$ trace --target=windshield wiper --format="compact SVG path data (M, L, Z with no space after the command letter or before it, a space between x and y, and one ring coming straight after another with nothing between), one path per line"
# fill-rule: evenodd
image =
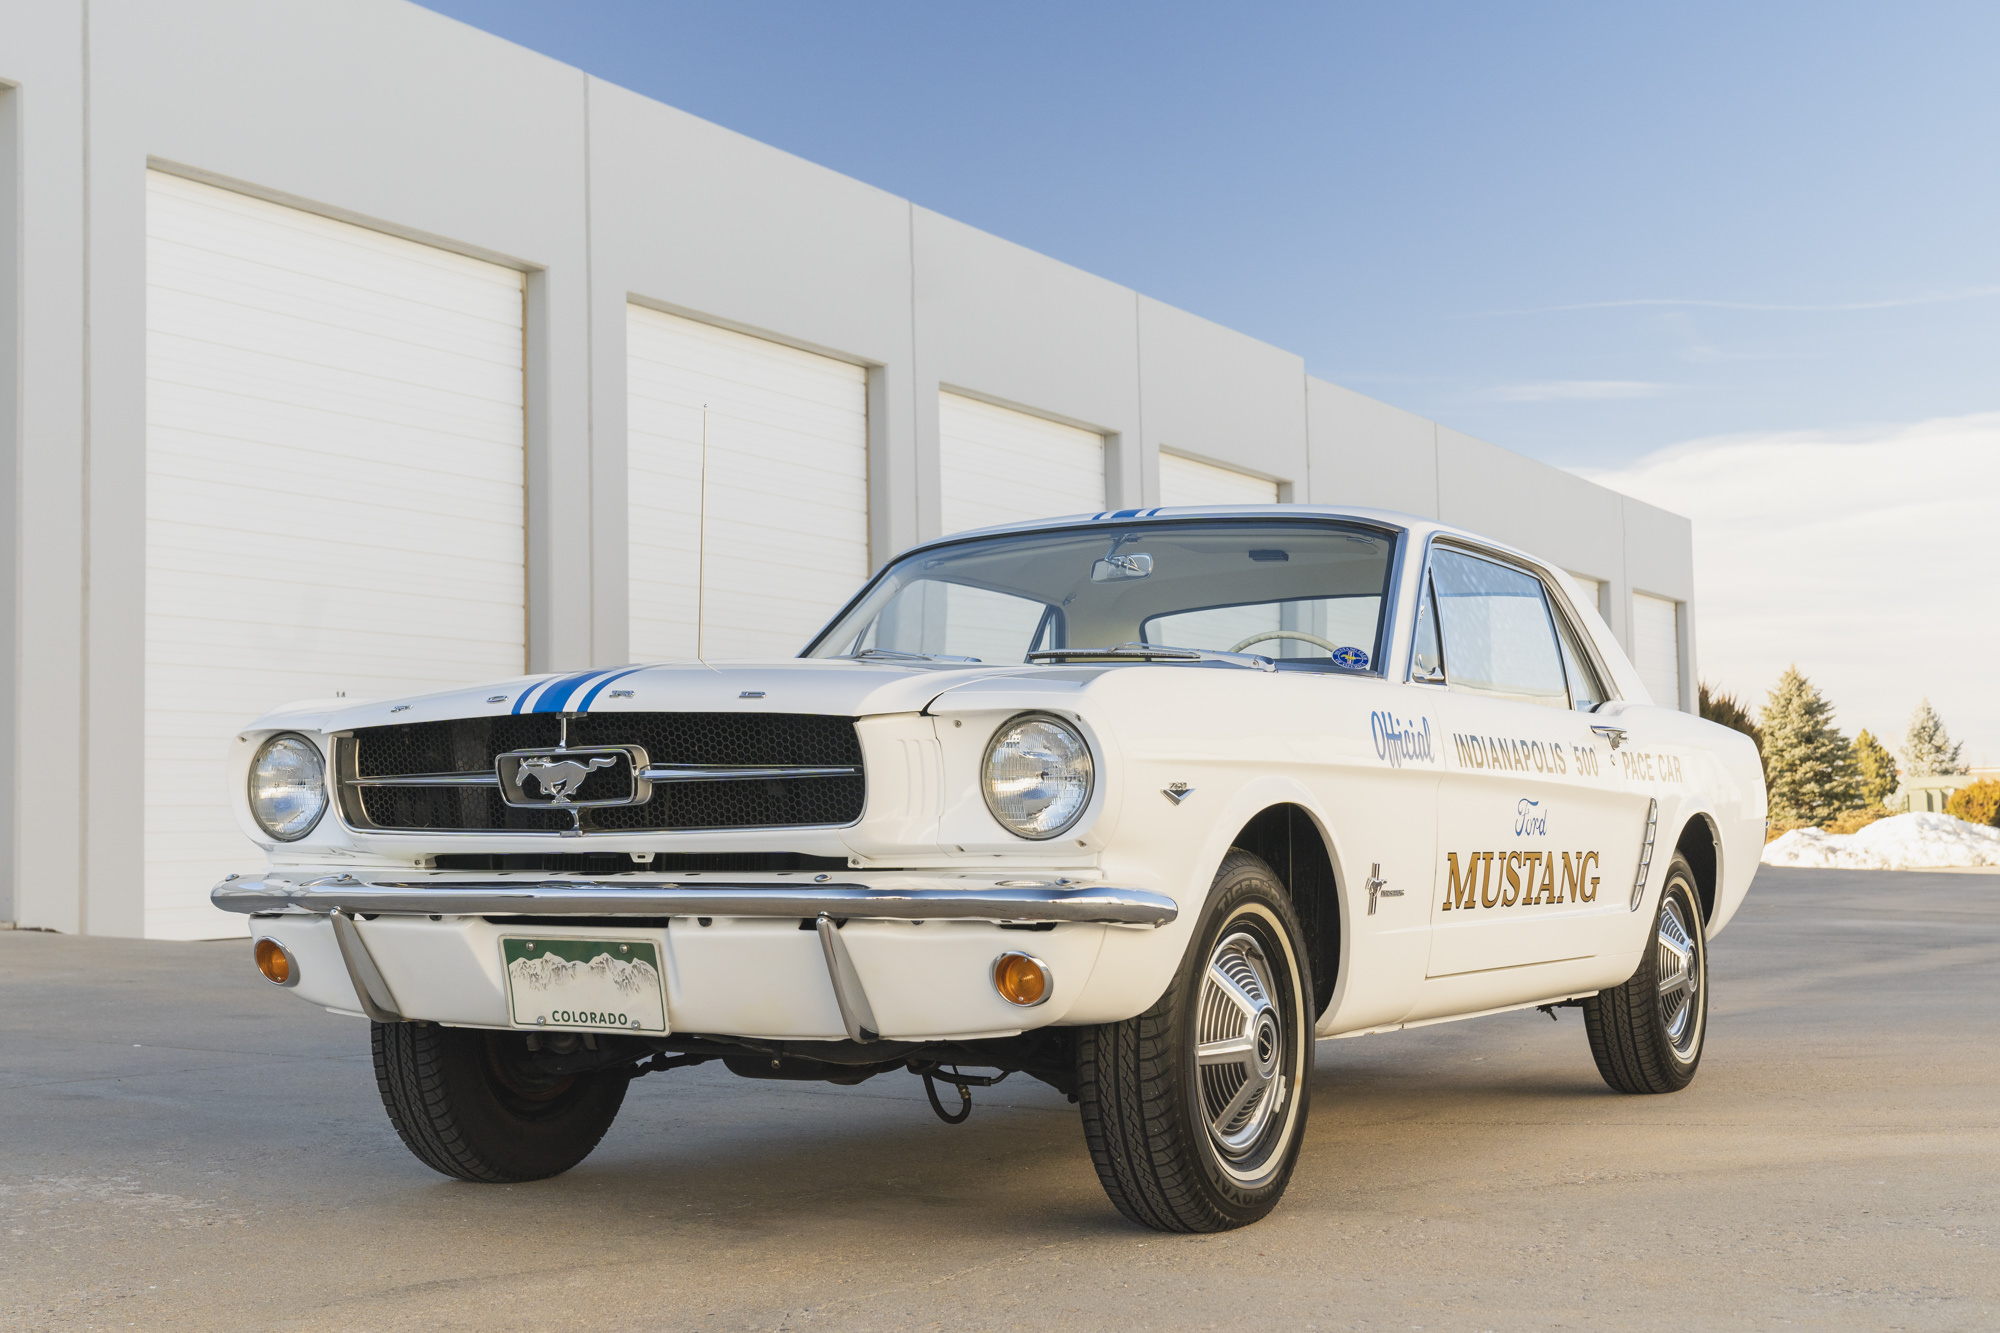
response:
M893 650L872 647L847 655L853 659L878 658L900 660L933 661L980 664L982 659L966 656Z
M1139 643L1127 643L1111 647L1038 650L1025 655L1029 661L1059 661L1078 659L1128 661L1213 662L1270 672L1277 670L1273 659L1263 655L1225 652Z

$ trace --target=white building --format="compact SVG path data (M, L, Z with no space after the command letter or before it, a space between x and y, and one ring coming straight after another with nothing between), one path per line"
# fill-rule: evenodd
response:
M945 531L1051 512L1269 498L1380 505L1459 522L1545 554L1587 579L1657 695L1692 706L1691 537L1687 521L1306 374L1299 358L399 0L314 4L253 0L0 0L0 436L8 529L0 613L0 919L66 931L187 938L238 929L205 903L209 884L250 857L218 790L230 729L284 699L407 692L487 677L647 658L793 653L866 573L901 547Z

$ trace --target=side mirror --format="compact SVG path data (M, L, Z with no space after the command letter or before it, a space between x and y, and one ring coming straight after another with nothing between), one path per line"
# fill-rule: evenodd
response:
M1152 557L1144 552L1121 555L1113 555L1095 562L1092 568L1091 582L1098 583L1128 579L1140 579L1149 576L1152 571Z

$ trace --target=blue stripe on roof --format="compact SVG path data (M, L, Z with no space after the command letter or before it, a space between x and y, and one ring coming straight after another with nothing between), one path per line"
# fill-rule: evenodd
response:
M591 705L605 688L616 681L644 669L643 665L630 667L615 671L599 680L591 688L574 711L586 713Z

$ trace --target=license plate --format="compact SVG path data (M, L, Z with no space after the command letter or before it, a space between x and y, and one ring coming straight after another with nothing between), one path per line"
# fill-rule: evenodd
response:
M651 941L503 937L501 943L512 1021L517 1027L616 1030L663 1033L667 1031L662 972L657 946Z

